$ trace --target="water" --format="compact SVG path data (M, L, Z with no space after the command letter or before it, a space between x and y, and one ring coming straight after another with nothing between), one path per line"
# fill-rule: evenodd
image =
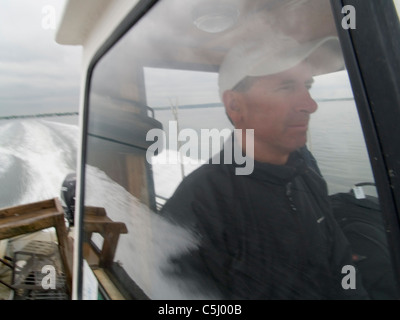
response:
M59 196L62 182L67 174L76 170L76 158L78 142L78 127L74 125L59 123L43 120L13 120L0 123L0 207L6 207L43 200Z
M115 258L144 291L153 299L168 297L172 299L203 298L200 293L186 289L184 285L165 277L163 270L167 267L169 257L197 245L196 239L186 231L168 223L158 215L152 213L134 197L97 168L87 165L86 205L103 206L114 221L125 221L130 234L121 236ZM36 120L19 120L0 122L0 207L5 207L38 201L59 196L62 183L67 174L76 170L78 141L78 128L75 119L66 119L64 123L40 119ZM318 111L312 117L309 133L308 145L317 159L321 170L328 183L330 193L347 192L356 182L373 181L368 158L356 110L353 101L330 101L320 103ZM207 123L209 128L222 128L230 127L222 108L208 108L207 112L197 109L180 111L179 118L182 127L204 128L200 123ZM180 168L177 164L167 167L157 166L154 169L157 193L167 197L171 194L181 179ZM157 116L164 124L173 119L169 110L157 112ZM195 169L197 165L188 165L185 169L186 174Z
M318 103L318 110L311 117L309 129L308 141L307 145L313 153L317 160L322 173L328 184L330 194L349 191L355 183L368 181L373 182L374 180L355 104L353 100L339 100L335 101L322 101ZM196 109L186 109L180 110L178 116L181 129L186 128L192 128L200 134L200 129L205 128L216 128L220 130L227 128L232 128L225 114L223 106L218 108ZM174 117L170 110L156 111L156 118L162 122L165 131L168 132L168 121L173 121ZM375 194L374 190L368 190L371 194Z
M123 188L116 183L96 167L87 166L86 169L88 177L87 181L85 205L92 206L99 206L105 208L107 215L115 221L123 221L128 229L128 235L121 235L115 255L115 259L143 291L152 299L199 299L210 298L195 291L188 290L183 283L179 283L176 279L171 279L164 272L169 265L169 258L197 246L197 241L190 232L166 221L159 215L154 213ZM97 244L101 243L101 239L97 238L92 239Z
M60 195L60 188L63 180L67 174L76 170L78 138L77 116L64 118L1 121L0 130L0 207L4 207L41 200ZM330 101L319 103L319 109L312 117L309 133L308 146L318 161L321 170L328 183L330 193L348 191L356 182L374 181L356 109L353 101ZM179 119L181 128L191 127L198 131L203 127L201 124L207 123L208 128L216 128L220 130L231 127L222 108L208 108L205 113L202 109L187 109L179 112ZM168 120L174 120L170 110L156 112L156 116L163 124L166 129ZM161 176L163 170L165 175L173 169L165 170L156 169L159 181L172 181L169 176ZM193 166L186 171L193 170Z
M329 189L329 193L346 192L356 183L363 182L374 182L372 171L358 115L354 101L336 101L320 102L318 111L312 115L309 131L308 147L313 153L317 160L322 173L328 184ZM375 190L368 190L372 195L376 195Z
M154 214L129 193L98 169L87 165L87 191L85 204L104 207L111 218L115 221L124 221L129 231L129 235L120 237L115 258L146 293L150 297L154 299L166 297L181 299L190 298L195 299L208 298L196 292L189 292L181 284L166 277L163 272L168 263L168 257L188 249L196 245L196 241L190 233L165 221L158 215ZM15 120L0 123L0 208L38 201L60 196L61 185L66 175L76 170L76 158L78 143L78 125L68 124L45 120ZM176 176L173 170L163 174ZM166 177L166 184L172 181Z

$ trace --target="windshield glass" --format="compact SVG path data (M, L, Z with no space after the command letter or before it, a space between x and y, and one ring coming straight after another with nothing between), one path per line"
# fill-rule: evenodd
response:
M395 298L395 290L388 249L370 162L329 1L314 0L300 1L188 1L167 0L158 2L97 64L91 78L85 170L85 258L93 270L107 269L131 298L138 294L153 299L186 299L209 298L238 299L290 299ZM103 208L110 229L104 230L93 222L97 208ZM348 6L342 28L352 28L354 7ZM360 215L376 222L373 231L356 219ZM93 246L100 249L100 254L92 255ZM364 240L370 237L377 237L372 243ZM352 227L346 222L356 221Z

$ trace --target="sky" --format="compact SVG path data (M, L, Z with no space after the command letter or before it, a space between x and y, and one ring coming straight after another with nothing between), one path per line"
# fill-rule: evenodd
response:
M56 29L61 18L65 0L0 0L0 116L21 115L28 115L41 113L78 112L79 103L80 68L82 48L78 46L63 46L56 43L55 38Z
M81 46L65 46L55 43L55 32L61 18L65 0L0 0L0 116L23 115L29 115L41 113L78 112L79 102L80 67L82 51ZM338 81L336 75L327 77L318 82L315 87L314 92L317 98L329 88L331 96L333 83L342 83L341 88L337 88L336 96L350 95L347 74L341 73ZM396 4L400 7L400 0L394 0Z

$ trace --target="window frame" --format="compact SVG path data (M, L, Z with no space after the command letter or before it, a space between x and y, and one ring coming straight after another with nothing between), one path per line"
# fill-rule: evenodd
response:
M95 53L90 62L86 74L84 94L83 118L82 125L81 147L80 172L79 182L80 192L78 202L78 213L74 220L77 228L75 235L78 239L74 242L78 244L75 255L75 256L78 261L76 279L76 298L81 301L83 297L83 251L84 217L85 181L87 157L88 129L89 121L89 105L91 85L91 81L95 67L102 58L128 31L155 5L160 0L140 0L136 6L132 9Z
M400 183L399 175L395 172L400 172L400 134L394 134L400 120L400 95L396 86L400 81L400 25L393 1L388 1L330 0L341 45L362 127L379 197L384 221L391 253L393 266L396 277L398 291L400 283ZM341 25L343 17L342 8L347 5L352 5L356 10L356 29L344 29ZM370 45L373 38L375 45Z

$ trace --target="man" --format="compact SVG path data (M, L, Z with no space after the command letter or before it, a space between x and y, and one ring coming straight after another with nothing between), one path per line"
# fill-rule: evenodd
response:
M289 38L276 36L272 38L247 42L235 47L227 54L220 68L219 79L220 94L228 116L236 129L242 129L242 138L228 140L224 149L239 145L243 153L247 150L246 145L250 140L254 146L254 153L244 155L254 160L254 171L247 175L235 175L235 168L241 166L230 159L223 159L222 164L205 164L183 180L162 211L166 217L192 231L198 238L199 244L198 248L173 259L174 267L169 273L198 289L222 299L356 299L367 298L357 273L356 289L345 289L343 267L352 265L350 248L343 234L333 219L325 182L306 158L310 156L305 147L310 116L318 106L308 93L313 81L313 75L339 70L342 66L339 44L337 38L328 38L301 45ZM249 141L245 129L253 129L254 133Z

